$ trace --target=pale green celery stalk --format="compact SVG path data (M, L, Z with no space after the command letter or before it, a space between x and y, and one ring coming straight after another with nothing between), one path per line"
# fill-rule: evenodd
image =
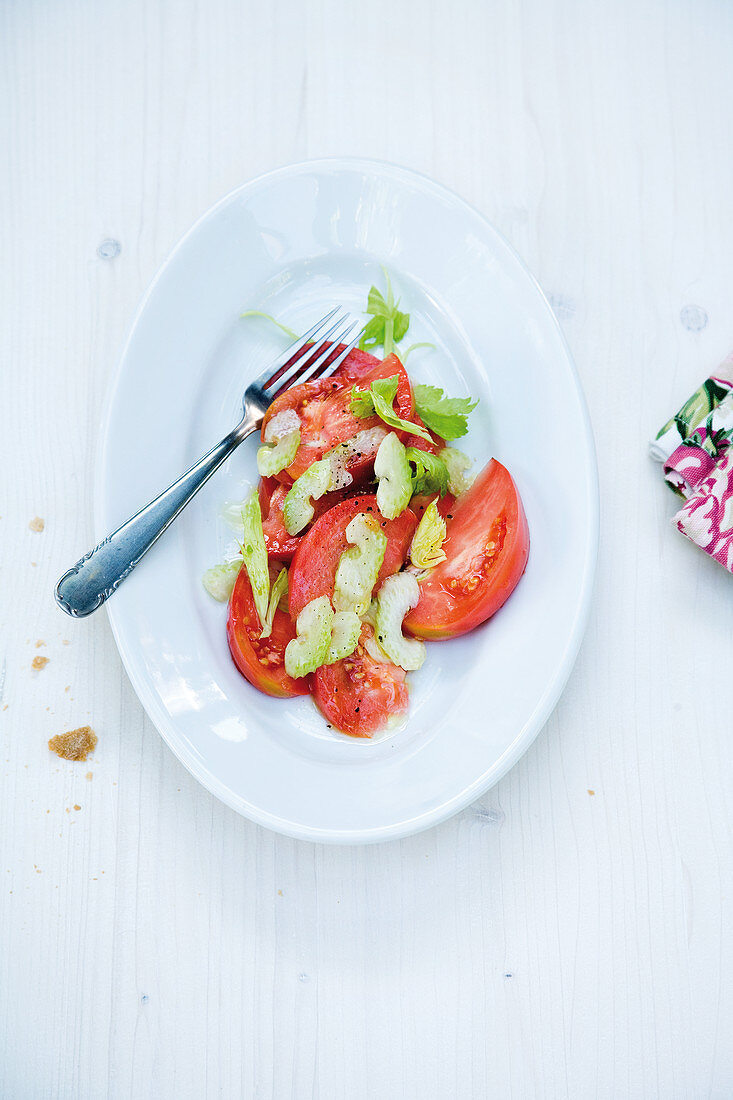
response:
M412 473L405 448L395 433L389 433L380 445L375 458L374 471L378 481L376 497L379 510L384 517L391 520L400 515L408 505L412 492Z
M420 668L426 658L426 646L421 640L406 637L402 634L402 623L407 611L416 605L419 599L419 585L413 574L406 572L402 572L386 578L379 590L375 632L377 641L394 663L409 672Z
M267 551L263 532L260 507L257 492L253 492L242 506L242 555L251 585L255 606L261 626L265 624L268 608L268 600L270 587Z
M268 320L282 331L293 340L298 339L298 334L271 315L263 311L257 310L247 310L240 314L241 319L252 317L259 317Z
M331 640L325 664L332 664L341 659L351 655L357 647L361 630L361 621L355 612L347 611L336 611L332 626Z
M385 319L385 331L383 348L384 350L384 359L394 352L394 321L391 316Z
M402 364L405 365L410 354L414 351L421 348L429 348L433 350L437 349L435 345L429 342L418 342L409 346L403 354L399 353Z
M358 615L363 614L369 606L372 590L376 582L386 551L387 539L377 519L369 514L359 513L349 522L345 534L348 542L354 544L342 554L336 571L333 601L336 610L353 611Z
M279 606L282 596L288 589L288 576L287 569L283 568L272 586L269 599L267 611L260 638L266 638L271 635L274 621L275 614Z
M264 443L257 450L257 465L258 473L263 477L273 477L289 466L294 460L300 445L301 434L299 428L277 440L274 444Z
M313 672L325 662L329 651L334 614L328 596L322 596L306 604L298 616L296 624L297 637L292 639L285 649L284 662L286 671L291 677L298 678Z
M320 498L331 487L332 479L331 462L326 459L321 459L310 466L294 483L285 498L283 506L283 517L285 526L289 534L296 535L311 522L315 513L311 500Z
M225 602L229 600L242 564L241 557L233 561L223 563L206 570L203 575L202 582L208 593L219 602Z
M454 448L446 447L439 454L448 471L448 489L456 497L470 487L476 476L468 473L474 461L462 452Z
M447 555L442 549L442 544L446 537L446 524L437 507L436 499L427 506L414 534L410 549L410 558L413 564L421 569L430 569L446 559Z

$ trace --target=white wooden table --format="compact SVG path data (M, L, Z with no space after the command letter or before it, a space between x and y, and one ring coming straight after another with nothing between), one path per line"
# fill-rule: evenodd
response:
M5 673L0 711L0 1095L8 1100L116 1097L525 1098L729 1098L733 1093L733 719L733 579L669 527L674 501L646 456L645 440L732 346L733 6L720 0L524 0L371 0L277 0L7 0L0 8L0 264L1 621ZM324 848L275 836L234 815L194 782L161 741L126 681L104 614L76 624L63 618L51 599L53 580L90 543L93 460L105 391L136 302L170 248L198 215L232 187L274 165L327 154L359 154L393 160L433 175L479 207L516 246L549 294L576 358L592 413L601 470L602 536L595 607L578 663L559 707L522 762L481 801L438 829L403 842L361 849ZM91 764L64 764L47 751L48 736L90 721L100 736ZM30 669L38 653L51 659L42 673ZM46 521L42 534L27 527L36 514Z

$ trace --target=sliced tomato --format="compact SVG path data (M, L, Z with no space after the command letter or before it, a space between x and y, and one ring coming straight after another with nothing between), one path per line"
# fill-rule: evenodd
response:
M263 532L269 558L285 562L291 561L300 541L300 536L291 536L285 527L283 515L283 503L290 489L274 479L267 480L275 480L275 488L267 499L266 512L263 506L263 496L266 491L260 488L260 501L262 509L263 523Z
M398 716L406 712L408 705L408 694L405 671L394 664L376 662L366 651L362 642L373 632L371 627L364 623L359 645L354 654L331 665L321 667L313 675L313 695L319 708L329 722L344 733L358 737L370 737L385 726L391 716Z
M331 448L354 437L358 433L384 424L376 416L361 419L354 416L350 408L352 385L364 390L376 379L399 375L399 381L394 407L400 418L409 419L413 416L413 398L409 379L397 356L390 356L383 361L355 348L331 378L296 385L277 398L266 412L262 426L262 437L270 419L282 411L294 409L301 420L301 443L294 462L277 477L288 485ZM374 447L352 457L347 467L355 485L362 484L371 473L376 451Z
M295 619L306 603L323 595L333 596L336 570L342 553L349 547L345 531L350 521L359 513L372 514L378 519L388 539L385 555L375 587L379 587L385 577L397 572L404 562L417 522L415 514L409 508L393 521L384 520L378 509L375 495L358 495L347 499L331 508L315 521L302 538L293 559L289 577L289 601L291 613Z
M504 603L519 581L526 566L529 550L529 532L521 500L513 480L505 467L492 459L472 485L453 505L447 523L447 536L443 546L448 558L434 568L420 584L420 600L404 621L405 629L414 635L428 639L450 638L468 632L492 616Z
M428 505L434 500L436 500L436 493L431 494L423 494L414 496L410 502L410 507L415 513L419 521L422 517ZM457 499L452 494L447 493L442 498L437 496L437 506L439 514L444 518L453 518L453 507Z
M266 517L269 511L271 497L276 488L281 484L275 477L261 477L258 486L258 496L262 518Z
M273 479L262 479L259 489L259 497L263 520L263 532L269 560L290 563L303 535L291 536L285 526L283 511L284 501L290 488ZM354 494L353 487L328 493L313 502L314 520L332 507ZM271 481L275 488L262 483Z
M243 567L240 572L230 600L227 624L227 633L231 654L239 670L254 687L271 696L286 697L308 694L310 689L307 678L294 679L287 674L284 665L284 652L289 641L296 635L290 616L279 610L275 613L272 632L269 638L259 639L261 629L247 573Z

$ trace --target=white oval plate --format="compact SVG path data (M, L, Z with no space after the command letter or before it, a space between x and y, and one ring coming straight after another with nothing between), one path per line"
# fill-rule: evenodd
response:
M225 803L258 823L298 838L357 843L400 837L433 825L464 807L497 781L525 751L549 715L567 681L587 621L597 549L598 501L594 446L585 404L567 346L545 297L514 252L483 217L443 187L404 169L363 160L325 160L281 169L248 183L222 200L191 229L164 264L139 309L112 390L99 467L96 516L100 538L169 483L236 423L245 384L287 343L264 320L239 320L242 309L263 309L301 330L338 303L361 314L371 282L381 283L384 263L412 319L407 342L431 341L437 349L416 351L408 364L413 378L481 399L463 444L481 467L493 455L509 467L523 495L532 544L526 574L506 606L484 627L458 640L429 644L427 662L412 679L409 719L403 727L371 741L350 739L329 729L309 698L281 702L258 693L237 672L227 650L224 607L211 600L200 585L204 569L220 560L228 537L218 516L222 501L241 498L256 479L253 438L236 452L109 602L107 609L120 653L138 697L170 747L192 774Z

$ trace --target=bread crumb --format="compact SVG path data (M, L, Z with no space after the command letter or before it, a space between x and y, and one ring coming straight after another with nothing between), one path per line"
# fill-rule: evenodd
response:
M45 641L38 639L35 644L35 648L45 647L46 645Z
M70 690L70 685L67 685L64 690L65 692L69 692Z
M89 753L94 752L98 742L98 738L94 731L87 725L55 736L49 740L48 745L49 749L57 754L61 758L74 761L87 759Z
M85 777L87 781L91 781L93 777L93 773L90 771L86 773L86 777Z
M66 639L62 639L62 644L66 646L71 644L70 640Z
M31 665L32 669L36 671L40 671L48 664L50 659L47 657L38 655L34 657Z
M29 530L39 533L43 531L45 526L45 521L41 517L35 516L29 523Z
M73 807L75 811L79 811L81 810L81 806L78 804L74 804L74 807Z
M587 789L587 792L589 796L593 796L595 795L595 791L591 789Z

